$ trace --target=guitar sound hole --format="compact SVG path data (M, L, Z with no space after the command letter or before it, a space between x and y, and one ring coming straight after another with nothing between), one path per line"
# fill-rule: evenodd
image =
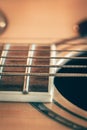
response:
M54 79L54 83L59 92L67 99L71 102L76 105L82 109L87 111L87 77L62 77L64 78L59 77L55 77ZM63 68L57 71L59 72L56 73L87 73L87 68L78 68L74 69L76 68L72 69L71 68L67 69L69 68L65 69L67 68ZM84 60L71 60L66 63L66 65L87 65L87 60L83 59ZM85 54L81 54L78 56L87 56L87 53L83 53Z

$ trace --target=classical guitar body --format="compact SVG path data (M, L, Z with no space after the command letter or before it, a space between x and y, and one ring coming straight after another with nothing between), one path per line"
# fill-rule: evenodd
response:
M87 86L87 57L87 37L82 39L71 42L60 43L49 45L27 44L21 45L23 44L0 44L0 126L1 130L7 130L5 129L14 130L52 130L86 130L87 128Z

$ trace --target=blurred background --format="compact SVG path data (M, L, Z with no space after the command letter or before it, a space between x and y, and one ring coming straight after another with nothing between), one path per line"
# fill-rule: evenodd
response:
M77 34L73 29L75 25L76 24L80 21L85 20L83 19L87 18L87 0L0 0L0 10L4 13L6 18L7 18L8 24L7 28L6 29L0 36L0 41L3 42L16 42L43 43L51 43L63 39L71 37L77 36Z

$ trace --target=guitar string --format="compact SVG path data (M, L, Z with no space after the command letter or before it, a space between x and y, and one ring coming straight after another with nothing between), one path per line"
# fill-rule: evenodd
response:
M35 56L31 57L25 56L6 56L8 57L4 56L0 56L0 58L8 58L6 59L10 58L9 59L13 58L22 59L28 58L37 59L75 59L80 60L80 59L84 60L87 59L87 57L86 56L82 57L76 57L78 56L70 57L65 57L61 56L57 57L53 57L41 56Z
M67 74L64 73L60 74L62 73L55 74L51 73L53 74L47 73L33 73L29 74L21 73L15 73L17 74L3 72L3 73L0 74L0 75L5 76L13 76L11 75L15 76L13 75L20 76L55 76L60 77L58 76L62 77L60 76L65 77L71 76L69 77L73 76L71 77L75 76L73 77L87 77L87 74L85 73L86 74L82 73L84 74L80 73L73 73L75 74L71 73L65 73ZM6 64L4 65L0 65L2 68L2 66L7 67L54 67L69 68L87 68L87 66L85 65L70 65L66 66L66 65L61 66L55 65L41 65L43 66L39 65L30 65L32 66L26 65L19 65L13 64L15 65L10 64ZM16 56L10 56L4 57L4 56L0 58L8 58L6 59L11 58L18 58L21 59L19 58L25 59L26 58L41 59L79 59L77 60L82 59L87 59L87 57L48 57L38 56L40 57L36 56L32 57L24 56L20 57ZM78 51L82 52L84 51L78 50L71 50L74 51ZM64 50L66 51L72 51L70 50ZM59 50L62 51L63 51L63 50ZM22 51L21 49L20 51ZM46 51L45 49L44 51ZM54 49L53 51L55 51ZM87 51L86 49L85 51Z
M21 64L23 65L19 64L3 64L5 65L1 64L0 63L0 67L32 67L37 68L38 67L43 68L41 67L46 68L52 68L50 67L55 68L87 68L87 65L25 65Z
M52 76L55 77L53 76L58 77L87 77L87 73L20 73L14 72L16 73L8 72L2 72L4 73L0 73L1 76L35 76L42 77L40 76L49 77L51 76L52 78Z

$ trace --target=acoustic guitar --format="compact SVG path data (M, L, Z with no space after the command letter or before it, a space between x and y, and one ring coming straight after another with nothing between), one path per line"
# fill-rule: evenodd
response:
M71 42L66 40L62 42L51 44L53 45L23 44L24 45L18 44L6 44L1 43L0 46L0 129L3 130L60 130L87 130L87 37L82 39L72 40Z

